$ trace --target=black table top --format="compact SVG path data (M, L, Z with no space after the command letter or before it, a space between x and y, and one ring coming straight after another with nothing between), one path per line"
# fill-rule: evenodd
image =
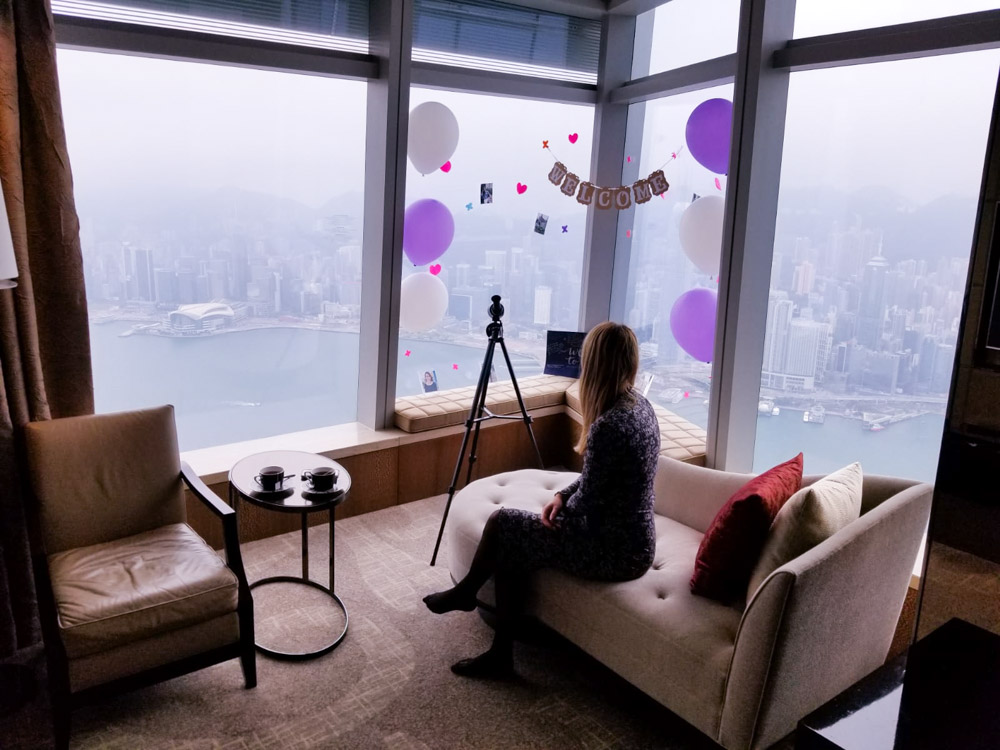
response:
M251 455L238 461L231 469L229 475L230 484L239 494L241 498L253 504L280 512L305 513L324 510L339 505L347 499L351 486L351 476L345 468L335 461L319 455L301 451L268 451ZM310 493L308 481L301 478L303 473L324 466L332 468L337 472L338 477L332 493ZM285 490L277 492L264 492L254 478L263 467L272 465L284 467L286 475L293 475L284 482Z
M959 619L952 619L911 647L906 653L875 671L801 721L796 736L796 750L995 750L1000 747L1000 636Z

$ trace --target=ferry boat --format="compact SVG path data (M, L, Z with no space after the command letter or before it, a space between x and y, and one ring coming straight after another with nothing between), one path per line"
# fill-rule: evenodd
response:
M773 399L763 399L759 401L758 410L759 415L766 416L773 416L775 417L780 415L780 408L775 405Z
M814 405L811 409L804 412L803 415L803 422L810 423L823 424L825 421L825 408L821 405Z

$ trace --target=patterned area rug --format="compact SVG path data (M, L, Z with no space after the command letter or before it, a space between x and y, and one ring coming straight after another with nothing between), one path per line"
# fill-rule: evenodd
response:
M336 524L335 585L350 614L349 634L337 650L310 662L279 662L258 654L259 687L245 691L236 660L74 712L72 747L131 750L188 749L244 750L299 748L383 748L387 750L418 750L437 748L716 748L694 729L557 636L543 633L516 645L517 681L503 683L469 680L451 674L449 664L488 648L492 631L474 612L432 616L420 601L424 594L450 585L445 548L435 568L428 564L444 503L442 496L340 521ZM258 642L292 651L314 648L343 627L343 615L320 592L282 584L254 589ZM302 571L298 531L243 546L250 581L268 575L293 575ZM310 529L311 573L316 580L327 582L327 525Z

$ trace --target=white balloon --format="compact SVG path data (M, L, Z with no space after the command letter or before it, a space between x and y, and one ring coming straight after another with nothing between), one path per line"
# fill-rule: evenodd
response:
M426 102L419 105L410 112L408 131L408 156L414 167L422 174L429 174L437 170L451 159L457 145L459 136L459 127L456 117L448 107L438 102Z
M414 332L426 331L435 327L442 319L447 311L449 296L445 285L438 277L426 272L419 272L410 275L403 279L401 286L400 328Z
M718 196L704 196L689 205L682 215L679 227L680 242L683 250L690 260L703 272L713 276L719 274L724 210L724 199Z

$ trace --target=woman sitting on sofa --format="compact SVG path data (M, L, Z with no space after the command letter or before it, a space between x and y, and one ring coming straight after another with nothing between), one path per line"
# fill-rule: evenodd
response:
M540 514L506 507L493 513L486 524L468 574L452 588L423 598L431 612L472 611L476 607L478 590L492 575L495 579L497 624L492 648L479 656L459 661L451 667L456 674L477 677L503 677L513 674L513 629L520 610L526 574L542 568L555 568L589 580L624 581L641 577L652 564L655 547L653 507L655 474L660 443L659 427L651 404L633 388L639 362L639 346L634 332L626 326L606 321L592 329L583 343L580 383L583 429L577 450L584 453L583 470L579 478L554 496Z

